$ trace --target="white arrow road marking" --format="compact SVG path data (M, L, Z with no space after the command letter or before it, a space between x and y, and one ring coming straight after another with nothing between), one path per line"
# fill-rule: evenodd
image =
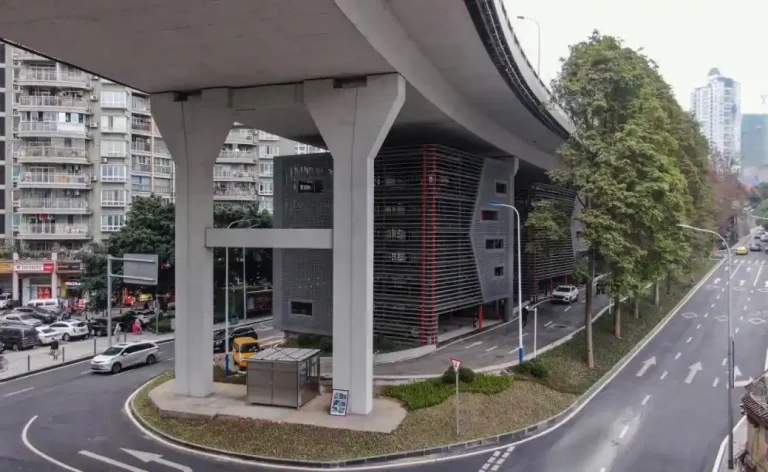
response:
M179 464L173 462L162 458L160 454L149 453L145 452L122 448L123 451L145 463L151 463L151 462L162 465L172 469L184 472L192 472L192 468L190 467Z
M716 284L718 284L719 283L721 279L720 278L716 278L713 283Z
M739 282L739 286L743 286L744 285L746 281L743 279L742 278Z
M754 381L755 380L751 377L750 377L747 379L743 380L734 382L734 387L745 387Z
M734 332L734 334L738 334L738 333L740 329L741 328L737 327Z
M753 284L753 288L757 283L759 279L763 267L761 264L760 267L759 267Z
M703 365L699 362L697 362L697 363L690 366L689 369L689 373L686 378L685 381L686 384L690 384L695 376L697 372L703 370Z
M722 366L725 366L727 362L727 356L726 359L725 357L721 363Z
M127 464L118 461L92 452L83 450L78 453L85 456L125 470L132 472L147 472L146 470L137 468Z
M716 297L716 301L717 300L720 298L720 294L719 293Z
M737 365L736 367L735 365L734 370L734 378L741 376L742 374Z
M643 362L643 366L640 369L636 375L640 378L652 365L656 365L656 361L655 356L652 357Z
M712 386L714 387L718 387L717 386L719 382L719 378L715 378Z
M768 288L768 281L767 279L764 283L765 288Z
M747 267L746 271L749 272L751 271L751 267Z
M468 349L475 346L482 344L482 341L477 341L479 342L474 342L466 346L465 349Z

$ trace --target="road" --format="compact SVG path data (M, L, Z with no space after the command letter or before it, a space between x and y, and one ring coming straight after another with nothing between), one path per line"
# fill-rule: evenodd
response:
M571 420L552 432L516 446L498 470L509 472L559 472L565 470L607 472L699 472L711 469L720 444L727 431L727 367L725 362L727 347L727 280L733 281L733 322L735 343L736 387L732 403L735 419L739 419L738 405L749 377L756 377L764 371L766 359L766 335L768 331L768 310L764 309L768 300L768 254L751 253L747 256L734 256L734 265L723 264L654 338L644 346L626 367Z

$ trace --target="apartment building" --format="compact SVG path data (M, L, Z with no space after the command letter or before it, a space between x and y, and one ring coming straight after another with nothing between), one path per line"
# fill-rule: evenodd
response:
M741 145L741 124L742 120L741 107L740 84L731 78L723 76L718 68L713 68L708 72L707 84L693 90L691 97L691 109L701 126L701 131L708 139L713 150L718 151L717 161L713 162L716 168L723 170L727 167L732 171L738 173L740 169Z
M281 156L311 154L326 152L326 150L309 145L291 141L263 131L258 131L259 149L258 174L258 200L261 208L273 212L274 208L273 196L274 194L274 157Z
M6 165L6 157L11 155L12 118L13 112L12 97L7 88L12 84L12 69L9 65L10 59L10 48L0 42L0 239L4 239L11 232L7 229L11 227L11 211L6 211L6 202L11 201L11 186L5 184L10 181L10 167Z

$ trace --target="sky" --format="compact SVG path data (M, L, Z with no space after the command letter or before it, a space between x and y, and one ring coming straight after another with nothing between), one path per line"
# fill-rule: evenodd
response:
M586 39L594 29L623 39L628 47L640 48L657 63L664 78L672 86L679 101L686 110L690 108L690 94L693 88L706 83L707 73L713 67L717 67L722 74L741 83L743 113L768 113L768 64L763 49L768 42L765 32L768 19L768 0L586 0L503 0L517 36L529 61L536 67L537 47L537 28L534 22L514 18L519 15L537 20L541 29L541 75L547 85L556 75L560 67L560 58L568 56L568 46ZM766 95L766 106L762 102L761 95Z

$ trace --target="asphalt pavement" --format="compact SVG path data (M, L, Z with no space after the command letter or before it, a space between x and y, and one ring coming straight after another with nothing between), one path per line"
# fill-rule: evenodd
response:
M760 375L765 370L768 327L768 266L768 254L751 253L747 256L734 256L733 266L723 264L670 320L668 324L572 419L550 433L516 446L498 470L510 472L559 472L565 470L607 472L702 472L711 468L723 437L727 434L727 281L733 281L732 306L735 345L736 385L731 406L738 422L740 398L750 378Z

